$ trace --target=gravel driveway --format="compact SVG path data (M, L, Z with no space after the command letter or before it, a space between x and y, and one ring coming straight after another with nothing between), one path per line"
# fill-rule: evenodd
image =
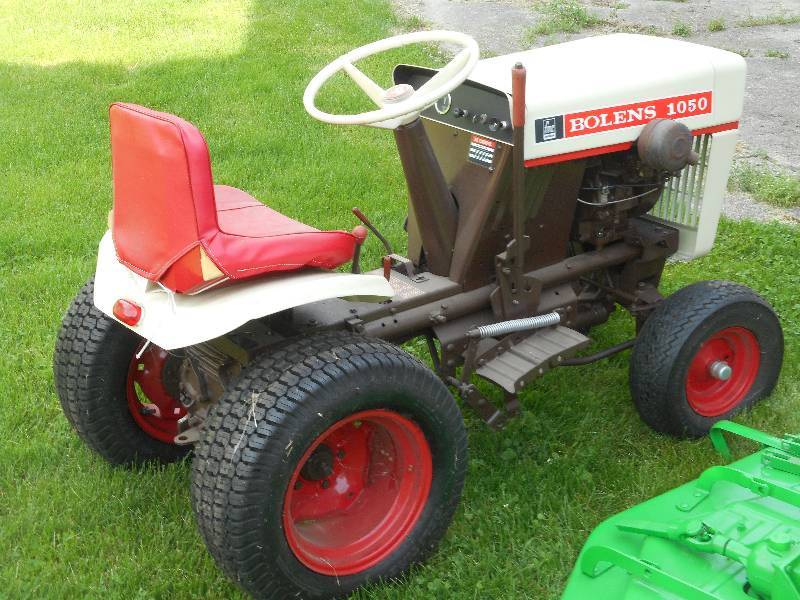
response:
M744 112L741 124L741 141L737 154L737 161L772 170L781 170L800 175L800 102L796 94L800 86L800 23L751 26L755 21L800 15L800 0L693 0L681 1L659 0L606 0L582 1L587 9L603 23L575 34L559 34L537 38L530 33L542 17L533 3L516 0L393 0L400 15L415 16L434 27L462 31L476 37L484 55L502 54L525 48L615 31L625 31L671 35L676 26L682 30L684 39L737 52L746 58L748 70ZM756 201L744 192L731 192L725 197L724 214L733 219L773 220L800 223L800 209L783 210ZM724 30L709 32L709 23L716 20L724 23Z

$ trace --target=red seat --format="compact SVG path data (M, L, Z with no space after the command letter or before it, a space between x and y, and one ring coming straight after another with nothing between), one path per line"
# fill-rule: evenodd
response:
M276 212L241 190L227 186L213 185L208 147L200 131L190 123L175 116L131 104L115 103L110 107L110 115L114 195L112 235L119 260L133 271L176 292L195 293L230 280L242 280L274 272L314 267L331 269L351 260L357 240L353 234L342 231L320 231Z

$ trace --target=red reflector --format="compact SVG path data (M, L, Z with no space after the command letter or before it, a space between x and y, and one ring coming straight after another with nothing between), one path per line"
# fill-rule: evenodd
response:
M130 326L135 326L140 320L142 315L142 311L141 307L134 303L124 299L118 299L113 306L113 315L120 321Z

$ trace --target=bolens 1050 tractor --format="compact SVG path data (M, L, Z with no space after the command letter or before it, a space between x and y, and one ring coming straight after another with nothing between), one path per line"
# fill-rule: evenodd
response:
M394 578L432 552L451 522L464 482L467 457L466 427L448 385L493 428L519 412L518 393L554 367L584 365L632 347L629 387L641 416L654 430L677 436L703 436L715 422L753 404L773 390L782 362L781 325L767 302L743 285L721 281L698 282L664 299L657 289L667 258L691 259L707 253L713 244L742 110L745 64L739 55L678 41L633 35L600 36L480 61L476 41L461 33L432 31L391 37L349 52L321 70L307 87L303 103L312 117L334 124L392 129L408 184L408 256L399 256L360 210L354 231L321 231L272 210L242 190L213 183L208 148L199 130L179 117L129 104L113 104L110 111L114 198L108 233L101 240L96 274L79 293L64 318L55 353L55 380L65 415L89 446L113 464L176 461L193 450L191 497L199 528L216 562L239 586L258 598L326 598L346 594L369 581ZM441 70L399 65L391 88L383 89L354 65L361 58L410 44L434 42L457 46L453 59ZM341 116L320 111L314 101L321 86L338 71L345 71L378 107L370 112ZM605 322L619 305L635 318L637 338L588 356L575 356L590 343L590 327ZM387 250L379 268L362 274L359 257L369 229ZM419 336L428 341L433 370L396 345ZM476 376L498 385L502 402L479 391Z

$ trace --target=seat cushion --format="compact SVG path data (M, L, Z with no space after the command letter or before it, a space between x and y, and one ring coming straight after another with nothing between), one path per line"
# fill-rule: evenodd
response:
M279 235L314 232L320 233L317 229L294 220L268 207L245 192L233 187L222 185L215 185L214 190L216 202L218 227L222 233L251 237L269 237Z
M312 267L331 269L349 261L353 256L356 239L351 233L340 231L321 231L290 218L266 206L245 192L229 186L215 185L214 190L217 207L218 232L208 240L206 251L215 264L231 279L242 279L270 272Z

